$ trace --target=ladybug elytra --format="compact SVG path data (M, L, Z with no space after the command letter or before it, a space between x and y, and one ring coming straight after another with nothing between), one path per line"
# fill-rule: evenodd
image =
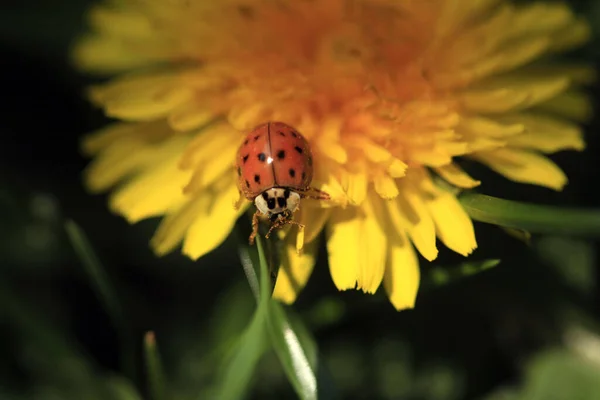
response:
M254 202L257 210L254 214L252 224L253 230L249 240L252 245L258 230L259 219L268 219L271 225L266 237L268 238L272 230L288 224L294 224L303 229L303 225L293 221L293 213L298 210L301 198L308 198L326 200L330 198L328 194L310 186L313 176L313 157L308 141L296 130L283 122L268 122L253 129L246 137L238 151L236 161L239 191L247 199Z

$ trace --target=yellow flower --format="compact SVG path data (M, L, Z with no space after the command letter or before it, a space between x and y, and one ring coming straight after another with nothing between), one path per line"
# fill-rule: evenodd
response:
M319 231L325 230L331 277L340 290L356 288L372 294L382 283L396 309L413 308L419 282L417 251L428 261L437 257L436 237L449 248L466 257L477 247L472 222L452 193L434 184L432 172L458 188L471 188L480 184L455 163L457 156L477 160L511 180L560 190L568 181L562 171L542 154L585 147L576 122L591 112L581 86L594 78L590 68L548 62L554 54L585 42L589 28L564 5L554 3L519 5L499 0L121 0L97 6L90 12L92 32L78 43L73 54L79 66L88 71L122 75L90 89L90 98L110 116L120 121L86 138L83 148L94 159L86 173L87 185L95 192L116 187L109 206L132 223L153 216L165 216L151 243L157 254L166 254L181 244L185 254L195 260L218 246L227 236L244 209L235 210L231 204L238 196L233 165L236 151L248 129L274 119L293 125L308 138L315 155L315 186L331 194L332 202L305 201L295 219L306 225L304 252L295 253L296 230L289 229L274 297L292 303L308 279L314 265Z

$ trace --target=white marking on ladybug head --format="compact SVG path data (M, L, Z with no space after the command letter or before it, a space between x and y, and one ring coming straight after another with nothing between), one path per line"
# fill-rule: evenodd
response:
M301 197L297 192L286 188L272 188L265 191L255 198L255 205L259 212L269 217L276 214L279 214L287 210L292 213L298 209Z

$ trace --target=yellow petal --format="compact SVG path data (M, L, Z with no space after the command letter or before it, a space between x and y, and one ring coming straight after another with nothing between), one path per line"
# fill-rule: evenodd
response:
M527 183L543 186L556 190L561 190L567 182L567 178L563 171L550 160L547 158L534 152L523 150L506 148L489 152L475 153L472 157L491 168L493 170L516 182Z
M538 77L525 74L514 73L514 75L506 75L502 78L494 78L484 84L477 85L467 90L459 96L459 100L464 108L471 111L485 113L499 113L508 111L512 109L523 109L550 99L566 89L569 84L569 79L562 77Z
M528 149L538 150L547 153L552 153L557 151L567 149L582 150L586 147L583 139L583 135L579 127L574 124L551 117L532 113L521 113L509 116L502 119L509 119L512 121L519 121L526 129L525 133L507 139L508 144L512 147L518 147Z
M328 234L327 245L329 256L329 261L332 278L339 290L344 290L356 287L368 293L374 293L379 286L383 277L385 265L387 239L374 213L370 199L368 197L362 207L350 207L346 209L334 209L328 225Z
M463 25L470 20L480 18L482 14L487 14L491 8L501 1L499 0L471 0L469 3L469 7L465 7L463 3L459 0L447 0L440 3L440 17L435 26L435 30L438 35L445 35L450 33L455 29Z
M132 52L130 48L120 40L112 37L108 37L92 35L88 35L80 39L73 48L72 58L74 63L78 68L95 73L113 73L136 70L137 69L150 66L159 62L156 57L152 57L142 54Z
M573 21L562 29L553 35L552 46L552 51L556 52L568 50L569 49L578 46L587 41L590 37L592 32L588 22L581 18L580 19Z
M324 227L326 222L331 214L331 208L326 208L318 207L318 205L312 205L306 204L311 200L304 200L301 208L298 213L297 219L301 224L305 225L304 242L306 243L310 243L315 240Z
M272 297L287 304L293 303L301 290L303 289L311 274L315 263L318 247L318 241L305 244L302 254L296 252L295 246L287 241L281 256L281 262Z
M206 124L216 117L217 113L206 105L199 104L196 102L187 102L173 110L168 117L169 125L176 131L183 132L198 128Z
M161 256L170 252L174 249L182 242L185 235L198 214L208 207L211 197L207 195L200 194L191 199L183 206L167 215L161 222L151 241L151 246L157 255ZM246 203L241 209L247 209L250 203Z
M329 194L331 199L326 201L319 201L318 204L322 207L328 207L341 206L345 207L348 202L347 196L340 182L336 178L333 173L338 167L335 163L330 163L323 159L319 159L319 164L315 163L314 178L311 186L316 188Z
M368 181L367 174L364 172L356 172L356 173L344 171L343 176L346 180L344 187L345 187L349 202L353 205L359 205L363 202L367 195Z
M595 114L589 96L582 92L575 90L571 90L560 94L555 97L537 105L535 109L569 119L583 122L587 121Z
M429 261L433 260L437 257L438 253L436 245L436 235L434 223L420 195L406 183L401 186L400 196L394 201L390 201L386 202L388 209L391 224L396 227L399 235L403 235L403 230L407 231L412 241L423 257Z
M426 196L424 199L428 210L435 224L437 235L444 244L452 250L464 256L469 255L477 246L472 221L455 197L455 196L444 190L438 188L438 192L434 197Z
M377 216L378 212L376 208L380 200L372 192L365 201L363 207L365 218L362 222L362 226L359 233L359 240L356 245L359 246L361 255L357 278L357 289L360 289L367 293L375 293L380 285L384 275L387 252L387 238L384 230L381 224L388 221L383 221Z
M156 73L154 74L143 74L123 77L101 86L96 86L90 89L90 96L95 103L105 108L107 115L127 120L140 121L148 121L167 116L170 111L192 98L193 88L182 83L179 73Z
M420 281L420 273L418 260L411 244L405 234L401 236L396 236L390 240L384 280L384 286L391 302L398 311L409 308L413 308L415 303Z
M187 199L183 192L183 188L190 178L190 172L182 171L178 168L179 155L176 154L157 164L129 182L111 196L110 206L113 211L125 217L129 222L133 223L148 217L161 215L174 208L181 206Z
M181 167L185 169L193 167L201 166L208 160L212 159L216 154L220 154L223 148L237 149L242 142L244 136L235 130L227 123L215 123L207 126L197 132L182 155ZM236 159L231 159L230 165L233 167Z
M435 171L443 178L450 183L458 187L463 188L473 188L479 186L481 182L473 179L455 163L453 163L442 167L436 168L435 167Z
M332 210L331 216L327 226L327 246L330 270L333 282L339 290L353 289L356 285L357 274L360 267L360 247L362 244L359 239L361 224L359 220L359 216L363 211L358 207L349 207L345 209L336 208Z
M221 244L227 237L230 233L236 221L244 211L243 207L236 211L232 204L232 199L238 198L238 190L232 175L224 175L218 182L213 190L207 189L198 194L199 197L206 197L207 200L198 200L205 201L206 206L201 208L195 217L187 232L183 245L183 253L192 259L195 260L211 251Z
M171 158L177 159L184 149L189 141L186 137L167 140L161 143L153 144L142 143L138 138L125 138L109 147L99 154L85 172L85 177L86 183L91 191L96 192L105 190L132 175L145 169L150 168L166 159Z
M134 11L121 9L117 10L104 6L94 6L89 13L90 25L102 32L108 36L116 36L134 38L143 38L152 34L153 29L149 20L143 13Z
M320 139L317 143L318 147L326 150L322 152L322 155L340 164L345 164L348 159L348 155L346 149L337 142L332 140Z
M393 178L400 178L405 176L406 175L406 171L408 167L405 163L399 160L400 159L393 158L389 165L387 167L387 171L389 175Z
M425 149L411 149L410 153L410 157L414 162L422 164L428 166L441 166L449 164L452 160L452 156L448 152L443 149L436 149L429 148Z
M95 155L113 145L117 145L121 142L133 139L145 144L149 144L158 142L172 135L172 132L164 121L152 121L154 122L134 123L113 123L84 137L81 144L82 150L86 155Z
M466 115L461 117L457 130L462 135L473 137L483 136L487 138L493 138L502 139L522 133L526 127L520 124L502 124L495 120L479 116Z
M382 198L387 199L392 199L396 197L399 193L395 180L387 175L382 173L375 175L374 180L374 186L375 190Z
M464 86L471 83L495 74L511 70L520 66L536 58L550 47L550 40L545 37L533 39L526 39L516 43L512 43L508 46L502 49L498 49L491 55L484 58L473 65L469 66L458 66L462 68L455 71L449 71L442 74L434 75L433 81L437 88L441 90Z
M528 74L550 76L561 76L568 77L570 81L573 85L591 85L597 80L598 74L595 68L585 64L573 63L551 63L535 63L520 69Z
M355 136L357 137L348 138L345 143L353 146L363 151L366 158L370 161L374 163L382 163L389 160L393 157L390 152L375 142L364 136Z
M155 92L150 89L145 91L139 91L123 94L120 98L111 100L105 103L105 108L106 114L111 117L134 121L146 121L153 120L167 116L171 111L180 105L191 99L193 93L189 88L179 87Z
M236 147L230 145L220 150L218 156L209 158L203 163L197 166L188 184L184 189L186 193L196 192L210 185L222 176L228 171L233 171L233 167L232 160L235 160L235 156L237 151Z

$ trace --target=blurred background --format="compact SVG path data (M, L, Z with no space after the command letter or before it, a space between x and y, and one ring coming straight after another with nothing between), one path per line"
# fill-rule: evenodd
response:
M76 73L69 64L68 52L71 42L84 28L83 14L90 1L3 0L0 13L0 399L179 399L220 398L213 390L227 352L249 324L256 306L238 256L238 238L233 234L219 249L195 263L177 253L157 259L147 246L158 220L148 220L133 226L108 212L105 196L86 194L80 176L87 162L77 150L81 136L106 124L106 118L83 99L83 90L93 79ZM434 265L422 260L423 287L414 310L397 313L381 291L372 297L358 292L337 292L328 273L324 248L306 289L286 314L295 320L313 356L321 399L600 399L600 306L598 286L597 241L582 238L510 235L498 227L476 223L479 249L467 260L442 248ZM561 194L530 186L513 184L478 166L472 174L484 182L480 192L503 198L563 206L600 207L598 117L586 127L588 148L584 153L566 152L552 156L570 177L570 183ZM295 398L294 386L282 367L277 352L257 345L258 362L228 367L235 376L240 367L252 369L246 398ZM591 45L567 57L597 65L600 58L600 2L593 0L571 1L573 7L590 17L597 37ZM158 354L151 336L143 336L154 331ZM598 94L598 86L589 89L592 96Z

